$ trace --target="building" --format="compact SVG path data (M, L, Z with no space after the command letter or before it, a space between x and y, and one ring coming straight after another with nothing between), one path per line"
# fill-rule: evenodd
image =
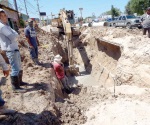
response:
M11 7L9 5L9 1L7 0L0 0L0 4L1 4L7 7Z
M0 4L0 9L1 7L4 11L5 10L6 13L8 18L8 22L11 28L12 28L17 31L18 30L19 22L19 18L18 11L15 10L11 8L4 5Z

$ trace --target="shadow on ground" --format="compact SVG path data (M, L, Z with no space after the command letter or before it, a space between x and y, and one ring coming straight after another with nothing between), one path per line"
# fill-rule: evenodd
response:
M60 125L61 123L60 121L52 112L48 111L43 111L43 112L39 114L31 113L22 114L24 113L18 113L11 115L4 116L2 117L1 115L0 120L0 125Z

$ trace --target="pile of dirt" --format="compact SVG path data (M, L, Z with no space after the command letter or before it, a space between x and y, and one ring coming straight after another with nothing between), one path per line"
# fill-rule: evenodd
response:
M32 124L41 125L58 125L63 123L65 124L66 123L70 124L72 123L76 123L76 120L72 121L72 115L67 116L67 112L69 115L69 109L66 113L65 109L76 107L73 112L75 113L77 111L78 116L80 116L84 117L77 106L72 106L72 105L68 103L63 104L62 101L58 102L57 103L59 110L58 110L56 105L55 102L57 100L63 100L65 96L62 92L61 87L61 85L57 78L56 78L54 70L50 67L50 64L53 59L55 55L60 54L63 58L63 63L68 62L68 57L66 49L64 44L62 40L60 40L54 35L50 33L48 33L40 29L35 29L38 31L37 34L40 43L39 50L39 60L41 64L42 65L38 66L34 65L34 64L30 58L29 50L28 49L28 45L24 35L23 29L21 29L20 32L20 36L18 39L20 50L22 62L22 68L24 72L23 77L23 81L29 83L28 85L23 87L28 90L27 91L26 93L13 93L10 82L10 78L7 78L6 84L5 84L1 86L1 90L3 91L3 97L6 102L7 102L6 105L9 109L13 109L19 112L12 116L5 116L0 118L0 124L13 125L18 124L16 125L21 125L23 124L28 125ZM85 120L81 120L81 124L85 122ZM61 116L56 113L59 112L62 114ZM66 116L66 120L62 119L63 118L65 118ZM68 122L67 119L71 119Z
M76 104L74 100L71 102L70 99L65 100L63 103L56 103L56 105L59 111L59 114L57 115L60 119L61 123L64 125L80 125L85 123L87 118L86 116L85 118L84 112L80 109L82 109L80 105Z
M106 27L96 27L92 28L88 28L82 32L79 41L83 43L81 49L81 47L75 50L76 60L78 60L79 64L83 64L84 60L92 65L91 72L91 73L100 84L106 86L112 86L115 80L118 85L122 84L126 84L144 86L149 86L148 82L150 77L150 59L149 61L150 53L150 45L149 38L146 37L148 36L143 36L141 32L141 30L135 29L131 30L127 29L122 29ZM84 55L85 56L80 56L80 55Z
M68 56L65 42L49 32L42 30L37 27L38 37L40 43L39 50L39 60L42 64L39 66L35 66L30 58L29 52L27 46L28 46L22 28L20 31L20 38L18 39L22 61L22 67L24 71L23 81L30 83L23 88L27 88L27 93L13 93L11 89L10 78L8 78L6 84L1 86L3 93L3 97L7 103L6 104L8 108L17 110L19 112L14 115L0 117L0 125L6 124L7 125L21 125L23 124L28 125L32 124L39 125L79 125L83 124L88 125L106 124L109 125L124 124L124 117L123 112L125 108L126 117L132 115L131 109L135 108L136 113L138 113L137 117L130 119L125 117L130 125L132 124L136 124L148 121L149 115L141 105L148 107L150 101L149 98L150 90L146 88L141 88L129 86L116 86L116 96L114 96L114 90L113 86L115 82L117 85L126 84L130 85L149 86L148 82L150 77L150 62L149 58L150 54L150 43L148 38L141 36L139 31L134 29L132 30L101 27L89 28L85 27L81 29L81 34L79 38L73 38L75 48L74 49L74 58L80 67L81 68L85 67L86 71L81 72L80 81L76 79L78 77L73 77L73 84L85 81L82 77L89 78L87 82L92 86L77 87L72 94L68 95L62 93L60 83L56 77L54 72L50 65L51 62L56 54L60 54L63 58L63 63L68 63ZM143 117L144 111L148 114ZM118 122L120 118L122 122ZM140 108L143 108L141 112Z

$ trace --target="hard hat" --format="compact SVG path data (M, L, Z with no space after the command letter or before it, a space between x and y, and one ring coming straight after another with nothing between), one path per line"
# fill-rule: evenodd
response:
M59 62L62 60L62 56L60 56L59 54L54 57L54 61Z
M0 12L4 12L7 16L7 12L1 8L0 7Z
M3 12L1 11L6 12L4 10L0 8L0 12Z

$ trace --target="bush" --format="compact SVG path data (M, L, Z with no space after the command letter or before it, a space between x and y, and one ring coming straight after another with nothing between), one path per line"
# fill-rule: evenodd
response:
M22 28L26 27L25 26L25 21L24 23L23 19L20 19L19 21L21 29Z

